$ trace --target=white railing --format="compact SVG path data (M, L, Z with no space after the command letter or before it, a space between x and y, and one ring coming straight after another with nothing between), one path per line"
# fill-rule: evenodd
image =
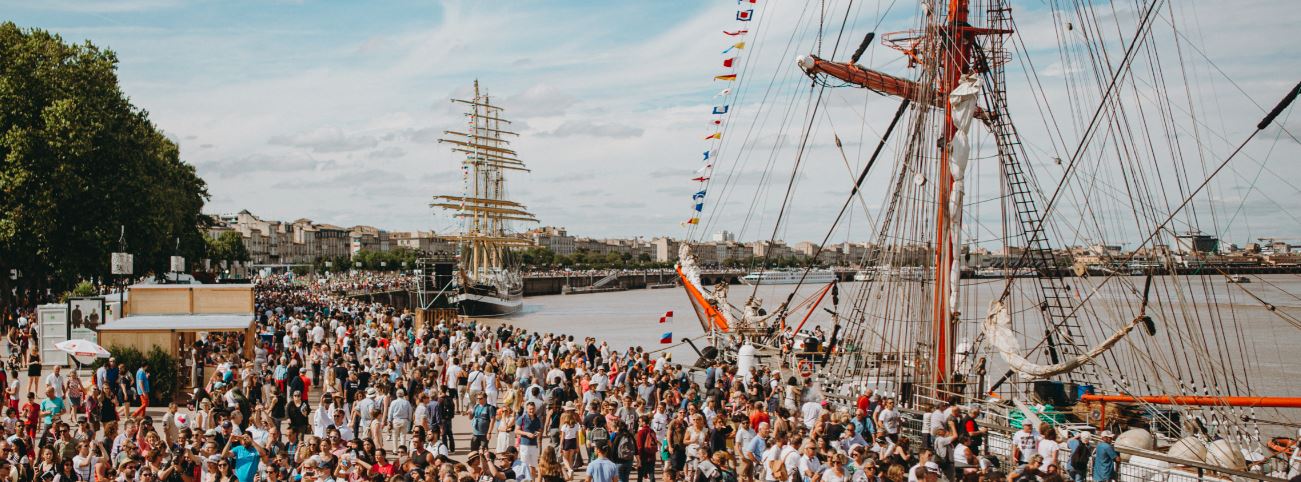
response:
M1224 482L1236 480L1267 482L1288 482L1283 479L1262 474L1235 470L1184 459L1174 458L1162 453L1119 447L1115 448L1121 454L1130 456L1129 461L1119 463L1119 481L1124 482ZM985 455L999 458L1006 470L1010 470L1014 467L1010 460L1012 448L1011 437L1014 431L1010 426L996 422L998 415L985 410L984 417L978 423L989 431L986 437ZM901 414L904 418L901 430L902 434L917 442L923 441L923 413L913 410L903 410ZM1063 443L1058 457L1058 461L1070 461L1070 452Z

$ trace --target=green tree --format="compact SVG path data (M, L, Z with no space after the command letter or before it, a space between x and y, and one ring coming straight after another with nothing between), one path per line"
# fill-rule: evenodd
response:
M225 231L215 238L211 237L205 237L208 258L214 261L237 261L244 262L250 260L250 255L246 247L243 242L242 236L237 232L233 231Z
M24 291L65 290L83 278L108 276L109 253L117 250L120 230L124 227L127 251L135 255L135 273L166 272L171 254L196 260L202 257L206 247L200 228L208 219L200 213L208 195L205 182L196 175L194 167L181 161L178 147L151 123L146 112L132 105L117 84L115 54L90 43L68 44L56 35L37 29L22 29L9 22L0 24L0 162L0 274L18 268L23 276L15 281L0 275L0 302L11 302L11 287Z

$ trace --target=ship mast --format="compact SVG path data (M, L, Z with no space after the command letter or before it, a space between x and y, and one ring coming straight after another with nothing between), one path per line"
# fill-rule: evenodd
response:
M930 347L934 356L929 382L939 387L952 382L956 352L955 336L958 318L954 304L957 279L952 274L958 248L954 242L954 232L962 228L950 213L955 177L950 168L951 154L950 146L957 131L950 95L966 75L975 73L975 66L989 69L988 62L974 62L978 47L975 40L978 35L1009 35L1010 30L971 26L969 22L969 0L949 0L942 22L927 22L922 30L891 33L884 36L885 43L908 57L910 65L918 65L934 71L935 82L912 81L862 67L856 64L858 57L874 36L869 35L851 61L839 63L812 56L800 59L800 66L811 76L822 74L884 94L910 100L923 108L943 108L945 112L943 130L937 146L938 154L935 206L936 217L933 259L934 283L931 304ZM990 114L976 108L974 116L988 121Z
M953 106L949 99L949 94L956 87L961 76L968 73L971 64L970 59L973 32L968 31L968 0L950 0L948 16L945 30L932 34L939 37L940 45L951 45L947 52L941 51L941 83L938 89L939 98L944 99L945 114L944 143L939 148L940 154L937 205L935 281L932 332L936 357L934 381L937 385L948 383L953 370L953 361L955 354L954 338L957 316L949 305L949 283L958 281L947 276L954 262L954 248L949 230L958 230L961 226L950 226L949 207L953 186L953 173L949 170L951 150L947 148L952 141L956 130L953 117Z
M452 152L465 155L461 163L465 177L465 189L461 195L437 195L431 206L456 211L455 217L462 218L466 223L463 234L443 237L458 242L470 252L462 257L463 277L466 281L477 280L506 265L505 250L511 247L527 244L524 239L511 236L507 230L510 221L538 222L524 205L506 198L505 172L509 170L528 171L504 136L519 134L502 129L511 122L501 117L503 108L493 105L489 96L480 92L479 81L474 83L474 96L470 99L450 99L455 103L464 104L468 107L466 132L443 131L447 137L439 139L440 143L450 144Z

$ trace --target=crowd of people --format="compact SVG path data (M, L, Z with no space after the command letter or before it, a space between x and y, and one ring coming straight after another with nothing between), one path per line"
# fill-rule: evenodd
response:
M854 400L833 404L811 383L777 369L738 373L735 366L717 363L694 370L672 362L668 354L638 348L616 349L596 339L534 332L504 324L490 325L470 320L418 320L382 305L338 296L334 284L272 275L257 281L255 303L259 335L252 359L244 359L239 338L211 335L192 346L195 388L187 403L146 411L149 374L111 363L90 372L85 386L78 376L26 381L26 404L11 394L0 425L0 480L226 482L330 481L455 482L542 481L841 482L1082 480L1088 472L1099 482L1115 478L1107 433L1101 443L1072 439L1090 467L1059 459L1052 427L1029 428L1015 439L1017 464L1000 467L996 458L984 456L986 434L979 409L941 404L929 417L921 440L908 439L896 401L866 390Z

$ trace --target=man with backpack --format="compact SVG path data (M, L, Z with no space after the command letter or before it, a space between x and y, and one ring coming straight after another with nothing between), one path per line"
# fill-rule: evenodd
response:
M611 440L612 453L610 455L611 460L618 466L620 480L628 481L631 474L634 460L637 456L636 442L634 436L629 432L625 423L621 420L617 420L613 422L614 428L614 434Z
M647 479L654 482L654 472L656 460L659 450L659 442L654 432L651 428L650 415L643 415L641 418L641 423L636 435L636 443L638 463L638 467L637 482Z
M472 437L470 443L470 450L473 452L488 448L487 435L492 423L492 411L490 407L486 402L486 395L481 391L476 393L475 398L475 404L471 410L471 421Z
M452 422L455 415L455 402L454 393L444 390L441 393L437 401L435 409L437 415L436 419L441 428L442 441L451 451L455 451L455 440L452 429Z
M1085 482L1087 478L1092 450L1088 442L1090 433L1082 430L1077 436L1072 438L1066 443L1070 454L1068 468L1068 475L1073 482Z
M590 404L588 413L584 416L583 425L587 432L586 434L588 449L588 459L595 459L595 450L598 444L603 443L607 444L610 440L609 433L606 427L606 419L600 412L600 402L594 402ZM609 454L610 450L606 450L607 457Z

